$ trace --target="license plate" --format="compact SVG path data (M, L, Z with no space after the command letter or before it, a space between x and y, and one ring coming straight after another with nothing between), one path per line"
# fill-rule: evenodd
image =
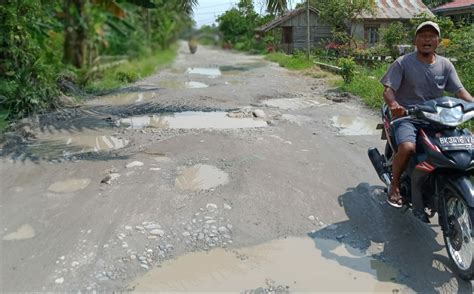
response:
M474 136L454 136L450 137L440 137L439 139L441 148L444 150L457 150L474 149Z

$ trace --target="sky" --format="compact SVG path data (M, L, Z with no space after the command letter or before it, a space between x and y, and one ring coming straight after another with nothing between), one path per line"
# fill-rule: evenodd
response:
M240 1L238 0L198 0L199 4L194 11L194 18L197 24L198 28L204 25L211 25L215 23L215 19L221 14L233 7ZM254 0L255 9L258 13L265 14L265 0ZM302 0L291 0L292 8L298 3L302 2Z

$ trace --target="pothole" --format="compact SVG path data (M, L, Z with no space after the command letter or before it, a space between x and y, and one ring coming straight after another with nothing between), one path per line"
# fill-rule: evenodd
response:
M49 186L48 191L56 193L70 193L82 190L88 187L91 182L91 180L87 178L83 178L85 179L70 179L62 181L59 181L54 183Z
M293 123L299 126L301 126L305 123L308 123L313 121L314 120L310 117L305 115L297 115L287 114L283 114L282 117L285 120L291 123Z
M188 68L186 71L187 74L192 74L209 76L207 77L211 78L215 78L221 76L222 74L221 70L218 68Z
M24 224L15 231L6 235L2 238L3 240L8 241L23 240L32 238L35 236L35 232L31 225L27 224Z
M344 135L352 136L359 135L376 135L380 134L380 130L377 130L376 127L378 123L374 120L351 116L332 116L331 121L332 125L339 129L339 134Z
M210 86L207 84L195 81L181 82L183 81L173 81L169 80L171 81L164 81L160 82L160 86L165 88L168 89L180 90L181 89L190 89L207 88Z
M391 292L395 289L400 289L400 285L395 282L399 273L387 264L365 254L359 250L332 240L325 239L295 238L290 237L285 239L272 241L261 245L233 250L216 249L209 252L194 252L164 263L160 268L156 268L133 282L131 286L138 292L149 292L162 291L166 292L187 291L207 292L212 291L241 292L247 289L254 289L262 287L270 280L280 285L287 287L289 291L332 292ZM344 283L340 283L340 277L345 277Z
M129 141L112 135L75 133L77 134L69 134L60 133L58 134L39 135L39 139L29 142L21 153L27 156L27 157L39 159L70 158L76 155L88 153L95 153L116 150L123 148L128 145Z
M279 99L272 99L264 100L260 103L267 106L275 107L286 110L295 110L313 107L316 106L320 107L321 106L325 106L329 105L328 103L324 103L316 100L315 99L305 98L283 98Z
M267 64L264 62L254 62L250 63L244 63L236 65L228 65L220 66L219 68L223 73L228 74L237 74L255 69L262 67L265 67Z
M267 121L250 118L235 118L229 117L227 112L200 112L190 111L177 113L131 117L122 119L117 122L119 126L136 129L149 128L185 129L228 129L251 128L267 127Z
M102 96L98 99L89 102L89 104L94 105L100 104L115 105L125 105L129 104L140 103L150 101L157 97L157 93L152 91L139 92L135 91L133 92L121 93Z
M190 82L185 82L185 87L191 89L206 88L210 86L204 83L193 81L188 81Z
M180 171L180 175L176 178L175 183L175 187L181 190L192 191L207 190L218 186L227 184L229 180L227 173L226 173L214 166L208 165L199 164L189 167L185 168Z

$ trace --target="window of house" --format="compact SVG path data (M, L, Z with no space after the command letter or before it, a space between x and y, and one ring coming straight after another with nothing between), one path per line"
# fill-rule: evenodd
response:
M377 43L379 39L379 27L377 26L373 26L369 27L366 27L365 30L366 37L369 44L372 45Z

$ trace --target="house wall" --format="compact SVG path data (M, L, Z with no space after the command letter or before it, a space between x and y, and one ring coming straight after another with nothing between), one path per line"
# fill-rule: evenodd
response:
M280 23L280 27L293 27L292 31L293 35L293 40L292 49L297 51L300 50L306 50L307 36L307 17L306 13L301 13L301 14L290 19L281 24ZM315 47L319 45L323 40L331 38L331 30L330 26L322 22L317 14L313 12L310 12L310 39L311 47Z

